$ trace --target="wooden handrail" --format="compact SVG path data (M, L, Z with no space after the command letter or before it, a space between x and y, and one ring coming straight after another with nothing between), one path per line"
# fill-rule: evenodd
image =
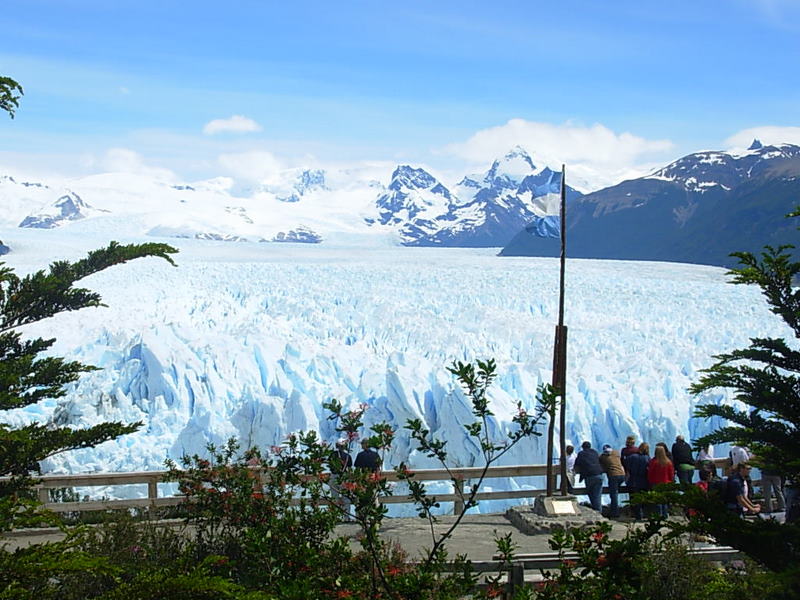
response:
M86 511L149 506L167 506L176 505L183 501L183 496L158 497L158 484L168 482L166 478L168 471L138 471L140 472L43 475L39 478L35 487L40 498L48 509L58 512ZM148 492L146 498L76 502L49 502L49 489L80 487L91 487L147 484ZM462 486L469 480L478 478L484 470L481 466L446 469L422 469L414 471L414 479L421 481L453 481ZM486 472L486 479L513 477L545 477L546 465L522 465L489 467ZM476 500L490 500L531 498L545 493L544 489L478 492ZM389 504L408 503L412 501L411 495L398 495L381 498L382 502ZM453 493L435 494L438 501L460 503L462 499L453 489ZM383 471L382 475L389 481L399 481L395 471ZM716 467L723 467L728 459L714 459ZM576 495L585 495L586 489L581 487L573 489ZM261 475L263 470L254 467ZM623 486L620 493L626 493Z

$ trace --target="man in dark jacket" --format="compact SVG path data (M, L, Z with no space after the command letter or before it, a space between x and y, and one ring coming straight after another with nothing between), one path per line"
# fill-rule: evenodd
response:
M672 446L671 452L673 462L679 483L682 485L688 485L692 483L695 461L692 455L692 451L691 447L684 439L683 435L678 435L675 442Z
M361 441L362 451L357 454L354 465L356 469L362 469L370 471L374 473L379 473L381 469L381 461L380 456L377 451L369 446L368 441L365 439Z
M581 446L582 450L578 454L575 463L574 470L585 484L592 508L597 511L601 511L602 505L601 501L603 480L602 476L603 470L600 462L598 453L592 448L590 441L584 441Z

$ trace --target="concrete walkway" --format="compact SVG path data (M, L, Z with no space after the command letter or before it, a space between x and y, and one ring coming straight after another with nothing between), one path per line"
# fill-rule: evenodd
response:
M451 559L458 554L466 554L472 561L490 561L496 552L495 538L511 532L519 554L549 552L548 534L529 535L522 532L502 514L466 515L446 544ZM413 517L405 518L386 518L380 533L385 539L397 542L408 554L412 561L433 544L428 520ZM57 528L13 532L0 539L0 543L7 543L6 549L11 550L33 544L57 541L63 539L63 535ZM350 537L356 546L359 529L356 523L343 523L336 527L335 535ZM452 516L442 516L434 528L437 533L444 533L456 519ZM612 537L623 537L629 525L621 522L613 522ZM168 526L182 526L182 521L163 522Z

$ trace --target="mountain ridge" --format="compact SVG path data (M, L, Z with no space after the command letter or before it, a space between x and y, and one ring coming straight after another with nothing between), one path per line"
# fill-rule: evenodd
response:
M733 266L737 261L728 255L735 251L757 252L766 244L800 243L795 224L783 218L800 200L800 146L789 144L763 146L759 142L742 155L710 150L682 157L644 177L626 181L583 196L570 203L567 217L568 255L577 258L596 258L669 261L726 266ZM560 250L556 241L540 235L529 226L518 232L509 244L500 252L500 256L557 256Z

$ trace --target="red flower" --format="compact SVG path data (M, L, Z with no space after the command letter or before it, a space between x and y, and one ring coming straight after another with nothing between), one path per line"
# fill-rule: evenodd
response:
M495 584L491 584L487 591L487 597L491 598L495 598L501 596L503 592L501 588Z
M607 537L605 533L601 532L596 532L591 536L594 541L600 543L604 541L605 541L606 537Z
M402 571L398 566L394 565L390 565L387 569L387 574L391 576L396 576L402 573Z
M602 554L598 556L597 561L597 565L601 567L607 565L608 561L607 556Z
M358 491L359 487L355 482L347 481L342 484L342 487L346 490L351 491L349 492L354 492Z
M345 590L338 590L336 594L336 598L338 599L342 599L351 598L353 593L349 590L343 589Z

